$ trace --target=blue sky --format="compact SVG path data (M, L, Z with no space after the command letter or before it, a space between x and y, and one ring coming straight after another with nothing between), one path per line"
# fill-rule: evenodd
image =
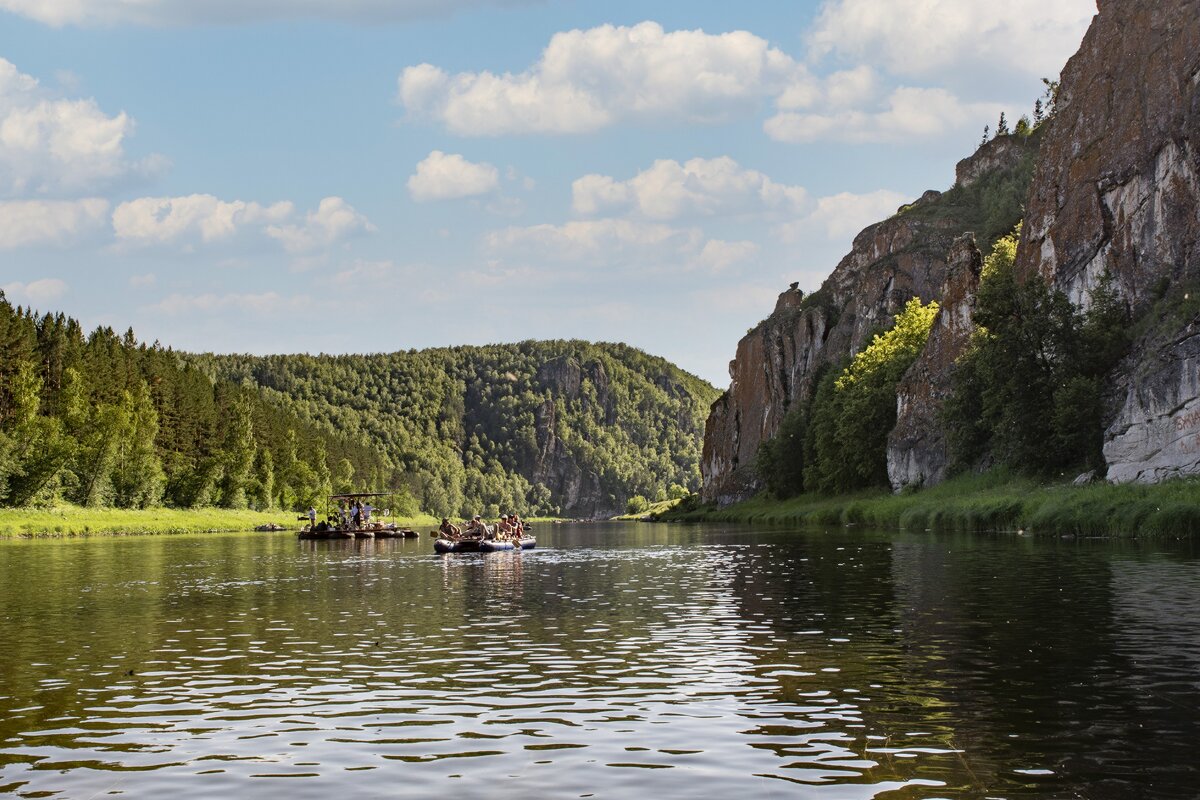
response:
M372 352L547 337L624 341L671 360L721 386L738 338L771 310L775 295L794 280L811 290L834 268L857 231L929 188L948 188L956 161L968 155L1002 110L1016 119L1075 50L1095 9L1094 0L1014 0L1002 7L984 0L850 0L608 3L458 0L0 0L0 285L12 301L72 313L88 325L133 326L140 337L184 349L226 352Z

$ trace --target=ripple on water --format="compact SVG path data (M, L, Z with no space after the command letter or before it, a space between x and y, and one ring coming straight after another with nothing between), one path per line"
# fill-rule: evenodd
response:
M1200 571L1190 555L1114 552L1103 545L1064 552L1054 543L926 539L858 533L807 535L628 527L554 529L555 549L488 556L430 557L424 541L298 543L285 536L158 539L155 561L138 558L147 540L73 542L57 547L5 547L0 588L25 600L0 618L0 792L83 797L109 792L182 798L281 791L300 798L353 790L354 796L393 796L399 785L412 794L677 797L792 794L837 798L1006 796L1044 792L1117 795L1140 770L1155 768L1165 796L1182 796L1200 777L1180 742L1200 740L1196 718L1199 616L1170 612L1200 607ZM1172 738L1130 745L1147 728ZM1076 588L1070 600L1059 589L1068 578Z

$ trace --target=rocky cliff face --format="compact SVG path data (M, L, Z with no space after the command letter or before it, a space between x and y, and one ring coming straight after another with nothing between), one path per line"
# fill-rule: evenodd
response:
M1200 0L1101 0L1098 14L1079 51L1064 70L1056 113L1049 126L1033 185L1017 265L1022 275L1040 274L1084 306L1090 290L1107 271L1144 331L1112 383L1112 422L1107 431L1104 451L1111 480L1152 481L1200 471L1200 319L1188 301L1200 283Z
M774 435L788 409L809 399L824 367L837 364L860 350L914 296L925 302L941 298L950 272L952 247L957 237L977 227L981 216L969 190L980 181L1018 175L1027 170L1038 145L1036 138L1002 137L985 144L975 155L958 164L956 188L944 194L932 190L890 219L867 228L855 238L853 248L818 291L806 298L793 287L781 295L774 313L740 340L735 358L730 365L731 387L713 406L707 424L701 465L705 500L726 503L747 497L758 488L753 465L760 444ZM1016 215L1006 225L1017 223Z
M982 256L972 235L968 234L956 240L950 252L947 279L940 296L940 309L932 327L927 345L897 387L897 422L888 439L887 462L889 479L896 492L908 485L932 485L944 479L949 462L948 447L939 417L946 399L951 393L953 364L967 349L973 328L972 312L982 266Z

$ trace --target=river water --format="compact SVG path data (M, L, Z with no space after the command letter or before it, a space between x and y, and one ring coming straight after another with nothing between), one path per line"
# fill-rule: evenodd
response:
M503 797L1102 798L1200 797L1200 551L1187 543L705 527L605 524L541 526L538 549L521 553L433 556L430 539L300 543L290 533L0 542L0 795L87 798L115 795L182 798Z

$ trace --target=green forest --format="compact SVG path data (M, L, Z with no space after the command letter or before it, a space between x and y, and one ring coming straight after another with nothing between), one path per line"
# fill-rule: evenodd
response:
M39 314L10 304L0 292L0 507L46 506L64 502L91 507L147 508L157 506L286 509L306 506L328 493L336 469L371 476L386 476L388 459L362 441L333 432L265 400L253 389L211 379L171 349L138 342L131 330L119 335L106 326L86 335L77 321L60 314Z
M76 319L12 306L0 293L0 506L23 507L68 503L88 507L151 508L304 509L334 491L398 490L397 514L498 514L501 508L535 515L619 510L632 495L655 497L699 487L700 434L716 389L664 361L623 345L558 341L444 349L371 356L225 356L184 354L102 327L86 335Z
M517 344L445 348L377 355L317 356L195 355L188 360L212 379L254 388L263 399L320 428L338 431L375 447L385 456L394 481L408 488L421 509L439 515L494 514L519 508L534 514L584 516L621 512L630 496L663 497L673 491L698 489L702 431L717 389L663 360L622 344L594 344L578 341L525 341Z

